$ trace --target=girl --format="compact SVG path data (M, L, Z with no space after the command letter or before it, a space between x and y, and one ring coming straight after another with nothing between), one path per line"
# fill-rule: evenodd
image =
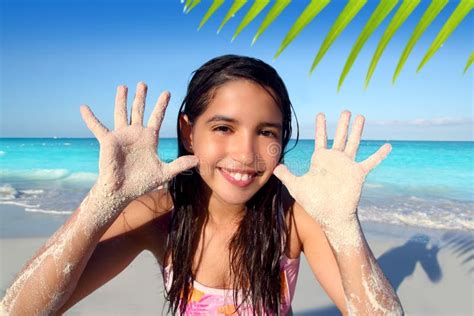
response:
M100 143L99 178L77 210L27 264L6 293L1 305L4 313L14 315L60 314L118 274L143 250L149 250L155 255L162 268L169 309L172 314L288 314L295 287L300 255L303 251L317 279L343 314L402 314L403 310L395 293L378 266L361 230L357 215L357 208L364 180L368 173L389 154L391 147L387 143L362 163L355 162L365 117L358 115L347 140L350 112L344 111L341 115L332 148L328 150L324 113L316 117L315 149L309 171L301 177L293 176L283 164L283 156L291 134L291 105L285 85L274 69L260 60L241 56L227 55L210 60L194 73L178 115L178 159L168 164L160 161L156 153L158 133L170 96L167 91L161 94L146 127L142 125L147 86L138 84L129 125L126 110L127 87L118 87L115 109L115 129L111 132L99 122L87 106L81 106L81 116Z

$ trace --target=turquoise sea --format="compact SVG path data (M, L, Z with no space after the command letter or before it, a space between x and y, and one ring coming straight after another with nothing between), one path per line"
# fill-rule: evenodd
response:
M388 141L394 147L390 155L367 177L359 207L360 218L364 222L374 222L399 226L407 226L442 230L447 229L470 231L474 230L474 142L408 141ZM98 169L99 143L93 138L0 138L0 212L6 208L1 205L12 204L20 207L22 219L28 218L30 223L63 222L78 206L96 180ZM295 174L302 175L307 171L314 146L314 140L300 140L295 148L286 155L285 162ZM158 154L162 160L169 161L177 156L177 139L160 139ZM356 161L362 161L376 151L385 141L366 140L361 142ZM12 219L18 214L2 216L2 229L14 230L21 223ZM293 139L288 148L294 145Z

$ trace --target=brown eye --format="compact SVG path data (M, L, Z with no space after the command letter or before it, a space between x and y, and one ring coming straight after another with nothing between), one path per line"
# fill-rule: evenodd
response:
M229 127L225 126L218 126L214 128L213 131L217 131L225 133L231 131L231 129Z
M261 133L265 136L272 137L276 137L276 134L271 131L267 130L263 130Z

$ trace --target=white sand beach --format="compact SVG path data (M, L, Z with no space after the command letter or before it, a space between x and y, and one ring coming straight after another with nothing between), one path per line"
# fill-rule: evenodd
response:
M417 229L409 229L398 236L394 234L399 228L383 229L378 228L372 230L364 228L371 247L381 266L397 292L407 315L473 315L473 272L474 254L472 234L453 232L417 233ZM69 310L65 315L156 315L165 314L162 281L159 267L151 253L143 252L122 273ZM304 258L302 259L296 291L292 306L295 315L339 315L337 310L316 281ZM4 295L6 289L24 264L48 238L43 236L27 238L0 238L1 261L0 266L0 295ZM2 205L2 209L11 206Z

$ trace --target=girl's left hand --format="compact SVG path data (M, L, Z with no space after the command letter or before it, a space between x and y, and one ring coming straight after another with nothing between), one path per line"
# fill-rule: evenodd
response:
M296 201L314 218L326 229L334 228L346 221L351 221L356 218L357 207L360 199L363 183L369 172L385 159L391 150L391 145L387 143L380 147L377 151L364 161L359 163L354 160L358 149L365 119L361 114L357 116L349 137L346 143L351 113L343 110L340 117L332 148L327 150L326 120L323 113L318 114L316 120L316 128L315 149L312 156L310 169L304 176L294 176L285 165L281 164L274 169L274 173L282 182Z

